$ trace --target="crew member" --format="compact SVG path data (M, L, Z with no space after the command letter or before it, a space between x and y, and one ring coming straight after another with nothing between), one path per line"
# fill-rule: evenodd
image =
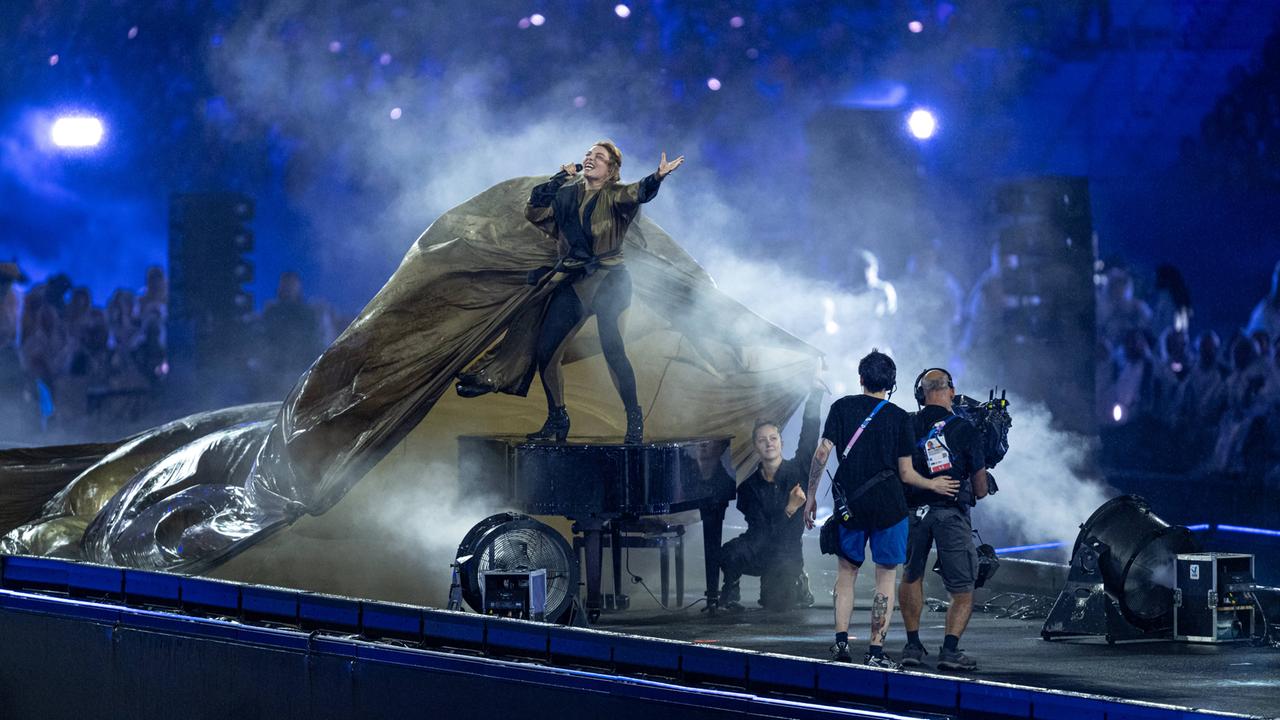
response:
M871 632L864 664L891 669L900 666L882 652L891 614L897 566L906 560L907 508L901 483L929 489L947 496L954 495L959 484L946 475L926 479L913 469L911 456L914 445L909 414L887 400L896 385L896 365L890 357L873 349L857 366L863 394L841 398L832 405L810 468L805 526L812 528L816 519L818 483L832 451L838 449L838 465L833 483L836 511L829 523L835 523L835 543L824 543L824 552L832 552L838 556L838 575L835 590L835 630L834 661L851 662L848 646L848 625L854 605L854 585L869 540L876 569L876 589L872 605Z
M945 625L945 636L936 667L943 670L975 671L978 663L958 648L958 643L971 615L978 562L969 513L976 501L988 494L988 481L981 435L969 421L953 414L954 383L947 369L933 368L921 373L915 384L915 396L922 409L912 415L914 441L913 467L926 478L947 474L959 485L955 494L942 494L918 487L906 487L909 522L906 563L898 597L908 639L903 651L902 665L919 666L927 654L918 634L923 606L923 578L932 546L936 544L941 575L950 599Z
M790 459L784 460L779 424L772 421L758 421L753 430L753 445L760 459L757 469L737 488L737 506L746 519L747 531L722 546L719 557L724 576L724 585L719 600L727 610L741 610L739 580L743 574L761 577L760 605L771 610L786 610L798 604L811 605L813 601L804 572L801 539L804 529L801 511L807 499L804 488L808 474L807 463L812 457L817 440L822 389L815 389L806 403L797 453Z

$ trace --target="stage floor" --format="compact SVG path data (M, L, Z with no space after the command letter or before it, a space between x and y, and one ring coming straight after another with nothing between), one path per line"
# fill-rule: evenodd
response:
M1280 718L1280 650L1254 647L1247 643L1207 645L1157 641L1108 644L1102 638L1043 641L1040 636L1041 621L1012 620L976 612L960 646L980 663L978 672L958 675L1014 684L1228 712ZM679 612L644 610L604 614L596 628L666 639L825 659L832 641L832 607L827 606L774 614L753 607L739 614L719 613L712 618L695 608ZM930 653L920 671L946 675L934 667L943 633L943 613L926 610L921 632ZM869 609L859 606L851 632L851 648L860 656L864 651ZM891 629L886 649L897 660L906 637L899 620Z

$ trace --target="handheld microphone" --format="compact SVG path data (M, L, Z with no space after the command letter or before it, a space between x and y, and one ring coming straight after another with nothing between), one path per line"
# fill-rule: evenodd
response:
M581 172L583 169L583 165L580 163L576 163L575 166L577 172Z

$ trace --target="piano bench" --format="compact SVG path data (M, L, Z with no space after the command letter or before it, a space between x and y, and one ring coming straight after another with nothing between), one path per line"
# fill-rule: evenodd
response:
M684 557L683 538L686 528L681 524L673 524L651 517L616 519L610 522L601 538L602 546L611 548L615 594L621 595L621 580L623 572L622 552L623 548L650 549L659 549L661 603L665 607L669 607L671 564L671 554L674 549L675 569L675 607L683 607L684 589ZM576 552L586 544L580 535L574 537L573 545Z

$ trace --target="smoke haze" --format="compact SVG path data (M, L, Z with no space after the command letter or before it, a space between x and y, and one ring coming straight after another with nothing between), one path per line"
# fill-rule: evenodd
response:
M528 90L521 103L503 102L507 70L504 58L359 76L335 67L335 56L356 51L376 58L378 50L325 31L333 17L321 10L309 17L301 4L271 3L259 18L243 17L227 34L211 65L219 89L256 124L294 138L284 183L309 237L305 246L318 268L312 287L334 288L344 306L359 306L384 281L419 231L446 209L510 176L552 174L561 163L577 160L598 137L614 138L624 151L623 179L635 180L655 168L660 151L689 158L645 210L706 267L726 294L826 353L824 380L835 396L857 392L856 361L874 346L893 354L899 366L899 405L914 410L907 386L921 367L953 364L954 342L944 331L946 320L919 313L921 287L901 294L866 282L860 250L841 236L815 237L808 213L794 202L799 189L840 185L841 177L819 177L809 158L795 155L797 123L762 116L734 128L731 114L693 133L664 129L645 108L654 85L640 81L629 113L595 106L589 88L608 79L606 58L580 76ZM1073 539L1074 529L1106 497L1105 487L1083 475L1090 447L1083 439L1055 430L1045 409L1020 403L1014 388L1012 450L997 472L1003 492L979 505L978 523L988 541L998 544ZM460 492L455 470L435 468L412 483L389 484L384 507L369 507L368 517L437 566L446 565L464 532L478 519L474 499ZM871 215L858 218L863 234L890 233L900 226L895 200L908 189L884 185ZM817 97L795 98L790 111L803 113L817 105ZM958 390L978 397L985 389L966 385L966 373L957 372ZM799 422L792 421L786 433L793 444Z

